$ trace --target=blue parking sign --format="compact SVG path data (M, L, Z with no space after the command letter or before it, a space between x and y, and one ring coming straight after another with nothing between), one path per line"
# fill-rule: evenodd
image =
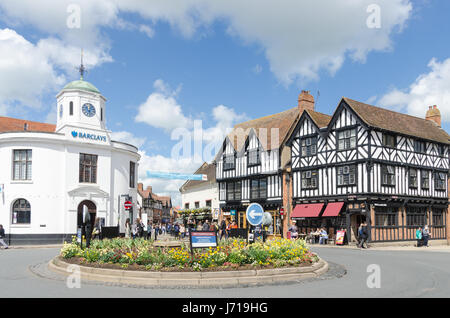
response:
M263 220L264 213L264 209L263 208L260 204L256 203L251 203L248 207L246 211L246 216L247 220L251 225L256 226L261 224Z

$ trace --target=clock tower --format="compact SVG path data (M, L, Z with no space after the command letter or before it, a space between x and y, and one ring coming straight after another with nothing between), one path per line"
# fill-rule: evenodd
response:
M81 75L80 80L71 82L64 87L57 96L57 119L56 132L62 133L67 130L76 129L87 129L95 132L106 132L105 111L106 99L95 86L83 79L86 70L82 60L79 70Z

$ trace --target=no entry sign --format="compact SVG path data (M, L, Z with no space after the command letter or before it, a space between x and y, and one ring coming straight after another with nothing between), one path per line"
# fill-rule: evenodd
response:
M133 206L132 202L130 201L126 201L124 204L124 206L126 210L130 210Z

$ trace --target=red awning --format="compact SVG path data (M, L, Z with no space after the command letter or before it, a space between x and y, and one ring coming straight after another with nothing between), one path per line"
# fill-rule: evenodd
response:
M317 203L313 204L300 204L295 207L292 213L291 218L299 218L314 217L318 217L324 205L323 203Z
M328 204L323 214L322 213L322 217L334 217L338 216L344 204L344 202L333 202Z

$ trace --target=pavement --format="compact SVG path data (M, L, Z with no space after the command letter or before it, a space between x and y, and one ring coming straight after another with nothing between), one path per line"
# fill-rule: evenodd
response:
M329 263L330 269L326 274L320 277L296 283L254 287L203 289L167 288L141 288L119 284L94 283L82 281L80 288L70 288L67 277L51 273L47 267L48 262L59 253L59 248L39 248L0 250L0 298L11 297L75 298L84 297L94 298L105 297L138 298L142 297L161 298L284 298L338 297L374 298L383 297L450 297L450 255L447 250L443 251L423 248L396 250L341 248L326 246L311 246L312 250Z

